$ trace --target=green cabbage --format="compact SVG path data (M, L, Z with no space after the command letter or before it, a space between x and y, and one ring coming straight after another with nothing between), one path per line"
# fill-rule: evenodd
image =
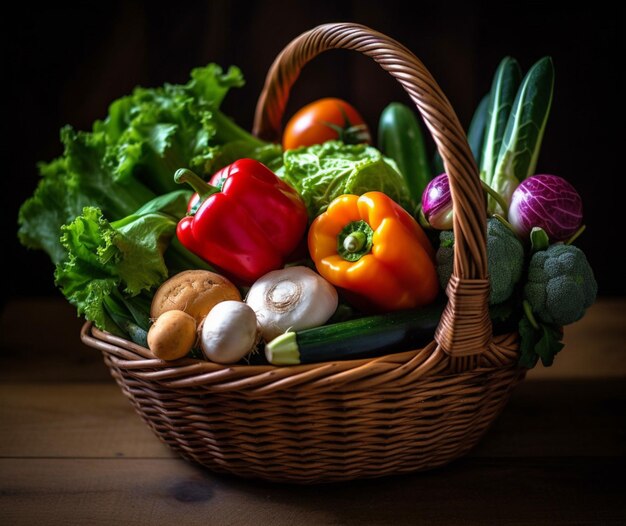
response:
M367 145L346 145L339 141L329 141L323 144L286 151L283 156L283 167L276 173L299 192L306 204L311 220L325 210L333 199L344 194L361 195L369 191L380 191L386 194L411 212L414 208L407 186L392 160L385 158L379 150Z

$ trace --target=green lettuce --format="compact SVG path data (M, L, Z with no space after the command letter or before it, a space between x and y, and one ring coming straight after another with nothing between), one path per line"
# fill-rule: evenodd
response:
M65 258L65 250L60 241L61 227L79 215L84 207L90 205L98 206L108 218L121 218L138 208L144 203L156 195L142 183L134 178L115 180L102 161L107 150L106 137L101 133L93 133L77 132L66 126L61 132L61 139L64 145L64 155L48 164L40 164L39 168L42 178L33 196L22 205L18 219L20 225L19 236L22 243L31 248L44 249L56 265Z
M177 188L172 177L177 168L188 167L207 176L215 170L211 161L220 153L220 146L233 141L239 141L253 149L267 144L244 131L218 109L231 87L243 87L244 80L240 70L233 66L225 73L214 63L206 67L193 69L189 83L182 85L166 84L162 87L153 89L136 88L131 96L121 98L111 105L107 120L94 123L94 132L104 131L111 146L107 152L106 162L111 168L116 179L134 176L144 180L149 187L157 193L169 192Z
M180 190L157 198L147 203L134 213L118 221L109 222L98 207L85 207L80 215L62 229L61 243L68 256L55 267L55 282L65 296L87 320L93 321L98 328L120 335L126 334L131 323L147 330L151 291L169 277L171 270L166 261L169 252L177 252L177 262L189 258L183 267L208 268L204 265L196 266L192 255L180 246L170 246L169 240L174 236L178 221L185 213L190 191Z
M18 218L20 240L25 246L45 250L56 265L65 260L67 249L61 241L61 227L79 216L85 206L97 207L108 221L113 221L128 216L144 203L158 195L177 189L173 176L177 168L187 167L206 177L240 156L259 158L268 163L280 156L280 148L257 139L239 127L218 109L230 88L243 86L244 80L239 68L231 67L225 72L216 64L192 70L190 82L183 85L167 85L156 88L136 88L133 93L112 103L106 119L95 122L91 132L78 132L69 127L62 128L63 156L51 162L38 165L42 178L33 196L22 205Z
M346 145L339 141L329 141L323 144L286 151L283 156L283 167L276 173L299 192L306 204L311 220L325 210L333 199L344 194L352 194L361 195L369 191L381 191L410 211L414 208L405 180L399 173L392 160L385 158L379 150L367 145Z
M166 237L172 237L177 223L168 216L157 213L139 217L120 228L106 220L99 209L94 207L85 207L83 214L63 228L62 243L68 254L64 262L56 266L55 282L65 296L77 309L79 314L94 322L98 328L117 334L124 334L124 330L116 323L112 313L119 309L112 305L123 302L125 296L132 298L157 285L167 278L168 272L163 256Z

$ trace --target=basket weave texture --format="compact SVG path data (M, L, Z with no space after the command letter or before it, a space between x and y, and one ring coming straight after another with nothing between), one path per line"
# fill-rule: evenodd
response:
M454 211L455 252L453 276L447 290L448 302L433 341L423 348L373 359L331 362L285 367L250 365L227 366L191 359L168 362L155 359L148 349L85 324L81 336L85 343L100 350L115 379L140 415L160 439L182 455L215 471L285 482L326 482L410 472L441 466L471 450L503 408L513 387L523 378L523 370L517 367L518 337L516 333L493 337L488 311L489 282L487 276L485 205L476 166L463 130L448 100L423 64L407 49L387 36L355 23L322 24L298 37L281 52L270 69L257 106L254 133L269 140L278 140L289 91L306 62L328 49L351 49L369 56L400 82L415 104L434 139L450 178Z

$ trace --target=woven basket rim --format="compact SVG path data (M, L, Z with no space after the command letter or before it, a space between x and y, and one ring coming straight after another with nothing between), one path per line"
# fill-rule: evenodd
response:
M349 385L356 389L376 388L391 383L398 387L419 381L448 379L454 383L462 383L465 378L507 368L517 367L519 333L511 332L496 336L485 353L469 367L451 357L434 341L419 349L386 354L379 357L354 360L345 360L288 366L233 364L226 365L200 359L184 358L174 361L165 361L154 357L150 350L126 339L98 329L90 322L85 322L81 330L81 339L86 345L101 350L115 366L138 378L154 381L171 388L197 387L216 392L246 392L251 396L259 396L296 387L303 389L315 389L320 392L335 390Z

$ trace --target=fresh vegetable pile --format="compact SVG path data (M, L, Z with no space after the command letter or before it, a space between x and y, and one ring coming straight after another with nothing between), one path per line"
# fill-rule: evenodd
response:
M283 365L368 357L421 346L431 340L442 312L454 255L453 208L447 175L438 156L429 161L417 114L401 103L391 103L380 115L377 149L367 125L354 107L339 99L320 99L301 109L287 124L281 145L263 142L239 127L218 109L230 89L244 85L240 71L232 66L227 72L213 64L193 71L188 84L137 90L111 104L107 118L94 124L91 133L62 129L63 156L40 167L41 181L33 196L23 204L19 216L19 237L25 246L46 250L56 266L55 283L80 314L100 328L149 347L156 357L171 361L187 356L222 363L268 363ZM467 135L487 194L487 252L491 286L490 309L495 332L520 331L520 366L533 367L539 358L548 366L561 348L562 326L580 319L594 300L598 288L583 252L572 244L582 230L582 201L572 186L559 176L534 174L552 99L553 69L550 58L539 60L523 79L518 62L507 56L498 67L490 93L480 103Z

